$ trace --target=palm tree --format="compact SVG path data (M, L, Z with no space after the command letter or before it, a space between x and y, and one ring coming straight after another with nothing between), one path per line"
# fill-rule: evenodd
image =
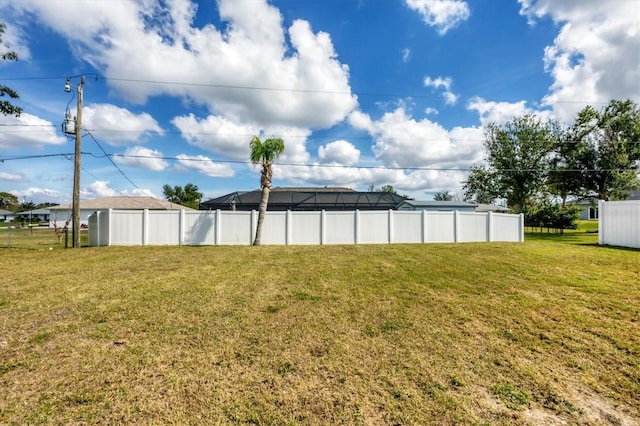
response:
M278 138L269 138L262 142L259 137L255 136L250 143L250 157L252 164L262 164L261 181L262 197L260 202L258 220L255 237L253 245L257 246L261 244L261 237L262 227L267 208L268 201L272 180L272 164L284 151L284 143L282 139Z

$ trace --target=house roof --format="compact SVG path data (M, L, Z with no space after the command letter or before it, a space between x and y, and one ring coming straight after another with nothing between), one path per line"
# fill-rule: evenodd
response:
M36 209L29 211L25 211L13 213L17 216L41 215L48 215L50 211L50 208L42 208L40 209Z
M424 200L406 200L401 203L401 205L408 205L412 206L416 208L436 207L453 208L462 208L460 207L469 208L475 208L475 204L468 203L463 201L446 201Z
M399 195L387 192L360 192L342 188L274 188L270 194L267 208L271 211L283 211L287 210L302 211L335 210L381 210L394 209L406 198ZM234 192L199 204L201 210L230 210L234 208L238 210L258 210L261 199L262 190L256 190L245 192Z
M0 209L0 215L12 215L16 214L14 212L2 209Z
M496 212L507 212L510 210L508 207L492 204L477 204L476 207L476 212L489 212L487 211Z
M271 189L271 192L281 191L296 192L355 192L351 188L341 187L328 187L275 187Z
M80 200L80 210L124 209L139 210L139 209L162 210L180 210L178 209L193 210L191 208L152 197L130 196L117 196L113 197L105 197L88 200ZM66 205L62 205L48 208L50 210L68 210L72 208L71 204Z

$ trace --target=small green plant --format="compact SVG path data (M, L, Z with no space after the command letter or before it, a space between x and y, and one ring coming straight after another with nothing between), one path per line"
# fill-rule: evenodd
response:
M499 384L495 385L493 390L495 395L504 403L507 408L514 410L524 410L529 404L532 398L531 394L525 391L521 391L515 388L512 384L508 383L509 384Z
M316 301L320 300L320 297L306 292L295 292L294 295L295 299L302 301Z
M296 370L295 366L291 363L287 361L288 362L284 362L279 365L277 370L279 375L283 376L295 372Z

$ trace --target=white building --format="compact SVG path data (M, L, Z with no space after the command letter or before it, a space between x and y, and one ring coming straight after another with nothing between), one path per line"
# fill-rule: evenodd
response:
M82 229L88 226L88 217L93 213L98 210L116 209L121 210L139 210L143 209L154 210L193 210L191 208L152 197L128 196L118 196L114 197L103 197L90 200L80 201L80 224ZM49 228L72 228L72 204L67 205L62 205L49 208L50 213Z

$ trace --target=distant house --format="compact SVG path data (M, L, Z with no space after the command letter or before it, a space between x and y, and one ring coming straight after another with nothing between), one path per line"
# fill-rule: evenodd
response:
M404 200L397 208L397 210L415 210L438 211L455 211L472 212L476 211L476 205L462 201L437 201L431 200L427 201L413 200Z
M144 209L153 210L193 210L191 208L152 197L134 196L118 196L114 197L103 197L90 200L80 201L80 223L82 228L88 226L88 217L97 210L115 209L120 210L140 210ZM54 228L54 224L59 228L65 227L72 228L72 204L49 207L50 215L49 226Z
M18 212L14 214L15 218L14 219L15 221L28 222L48 222L50 219L50 212L49 208L43 208L41 209L34 209L36 210Z
M585 199L582 199L570 202L570 204L579 206L581 207L580 216L580 220L598 220L598 203L597 199L593 198L589 198ZM640 190L630 191L626 200L640 200Z
M10 222L14 220L15 214L14 212L6 210L0 209L0 222Z
M387 192L360 192L345 188L298 188L276 187L271 190L268 205L268 211L322 211L387 210L396 209L406 198L396 194ZM262 190L235 192L200 203L200 210L234 210L245 211L258 210L262 195Z

